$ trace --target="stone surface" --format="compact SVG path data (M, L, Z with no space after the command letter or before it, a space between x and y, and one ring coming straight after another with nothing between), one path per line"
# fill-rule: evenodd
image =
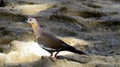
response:
M17 41L13 41L9 44L11 44L11 50L14 51L20 51L32 54L40 56L50 56L50 53L41 48L38 43L32 42L33 41L29 42L23 42Z
M4 0L4 2L3 7L1 3L0 8L0 66L7 67L59 67L74 67L72 66L79 67L120 67L120 48L119 50L120 44L120 11L120 1L116 0ZM57 59L53 58L46 57L42 57L43 53L47 51L42 50L37 43L33 42L35 39L33 32L30 26L30 25L25 22L26 21L28 17L35 17L38 21L41 26L47 31L48 31L67 43L72 46L79 50L81 50L88 54L89 55L80 55L66 51L63 51L59 53ZM50 53L45 53L48 54Z

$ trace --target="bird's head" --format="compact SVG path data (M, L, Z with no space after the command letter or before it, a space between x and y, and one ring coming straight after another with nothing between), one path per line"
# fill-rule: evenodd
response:
M37 23L37 20L34 18L28 18L27 23L31 23L29 24L33 25Z
M36 19L34 18L28 18L27 23L30 23L31 27L32 25L33 30L38 30L39 29L40 31L41 28L38 23Z

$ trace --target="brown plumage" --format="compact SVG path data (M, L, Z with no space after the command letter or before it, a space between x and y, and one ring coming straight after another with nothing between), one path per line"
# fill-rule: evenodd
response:
M66 44L66 43L61 40L57 38L53 35L43 30L39 25L36 19L34 18L29 18L27 22L31 24L32 27L35 34L36 39L38 43L39 43L41 47L50 52L52 57L53 53L52 55L53 52L58 52L55 54L55 58L59 52L62 51L69 51L79 54L86 54L84 52L76 50L75 48L71 46Z

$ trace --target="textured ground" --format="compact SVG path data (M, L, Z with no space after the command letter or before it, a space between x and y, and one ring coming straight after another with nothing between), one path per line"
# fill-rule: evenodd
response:
M4 3L0 5L0 66L7 67L120 67L120 48L119 50L120 44L120 7L120 1L118 0L39 0L4 0ZM79 50L81 50L87 53L89 55L79 55L69 52L63 51L65 52L60 52L59 56L57 57L60 59L50 58L46 56L49 56L49 53L40 48L39 45L34 42L33 42L35 38L34 37L32 30L29 24L25 23L28 17L34 17L38 20L40 25L46 30L52 33L56 36L72 46Z

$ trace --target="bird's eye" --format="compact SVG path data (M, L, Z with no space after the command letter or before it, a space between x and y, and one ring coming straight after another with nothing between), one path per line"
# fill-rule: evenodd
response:
M29 19L29 21L32 21L32 19Z

